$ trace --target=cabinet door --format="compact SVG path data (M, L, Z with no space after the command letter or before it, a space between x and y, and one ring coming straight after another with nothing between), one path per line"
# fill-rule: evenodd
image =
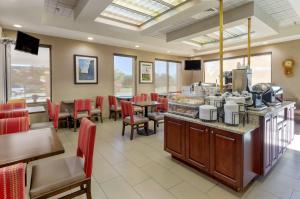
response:
M277 158L278 158L283 154L284 142L284 135L283 122L282 122L278 124L277 125L278 129L276 133L277 133L276 139L279 139L277 140L276 141L278 144L276 152Z
M242 166L241 161L242 153L241 149L242 149L241 135L228 132L221 130L215 129L211 129L210 134L211 143L210 170L211 174L217 178L234 187L239 187L241 180L241 172Z
M193 123L189 123L188 128L186 132L186 160L191 164L203 170L208 172L209 170L209 155L210 139L208 127L206 127L202 125Z
M295 115L294 117L295 112L295 108L296 107L292 106L290 107L289 107L288 122L289 120L288 128L289 138L288 142L290 143L294 138L295 130L295 122L294 124Z
M270 117L266 117L264 123L264 132L263 145L264 169L264 174L266 174L270 169L272 165L272 154L271 156L272 150L272 118Z
M185 159L185 122L181 120L177 120L172 118L166 117L165 118L165 122L164 143L164 149L168 152L172 154L174 156L181 159Z
M278 129L277 118L278 120L277 116L273 116L272 121L272 130L271 134L272 138L271 143L271 150L272 164L275 164L278 159L278 150L279 142L278 144L279 138Z

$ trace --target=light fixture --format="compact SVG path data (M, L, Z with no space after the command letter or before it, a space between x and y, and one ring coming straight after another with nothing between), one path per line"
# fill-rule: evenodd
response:
M263 45L265 45L269 43L265 41L264 43L263 41Z
M139 45L135 45L135 48L139 48L140 46Z
M17 28L22 28L24 26L17 24L12 25Z
M88 37L87 39L91 41L92 39L93 41L93 37Z
M172 52L168 50L167 53L168 53Z

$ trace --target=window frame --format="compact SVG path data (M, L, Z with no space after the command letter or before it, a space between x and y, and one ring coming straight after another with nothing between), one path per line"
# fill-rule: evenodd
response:
M272 56L273 58L273 53L271 52L264 52L260 53L255 53L251 54L251 57L257 56L270 55L271 57L271 82L273 82L273 61ZM243 55L228 57L226 57L222 60L235 59L240 58L244 58L244 63L242 64L246 64L248 55L247 54L243 54ZM215 58L216 59L211 59L203 60L203 64L204 68L203 73L203 82L205 82L205 77L206 79L205 72L205 64L206 62L215 61L219 61L219 59Z
M180 61L175 60L171 60L165 59L155 58L154 65L154 87L156 87L155 82L156 84L156 61L162 61L166 62L167 70L167 93L171 92L169 90L169 63L172 62L177 64L181 64L181 68L182 66L182 62ZM179 84L178 79L180 78L179 76L179 72L180 72L177 67L177 78L176 80L179 85L176 86L182 87L181 86L181 81ZM178 89L180 89L179 87Z
M46 44L39 44L39 47L48 48L49 48L49 61L50 59L49 67L50 89L50 97L49 95L51 102L52 100L52 81L53 83L52 78L52 45ZM5 48L5 72L6 76L5 83L6 84L5 87L6 103L10 100L9 91L8 84L9 86L8 80L9 82L9 71L7 57L7 48ZM45 102L26 102L26 104L46 104L46 100ZM14 43L13 43L14 45L16 44Z
M114 53L112 57L113 65L113 93L115 96L115 87L114 83L115 71L115 66L114 57L117 56L124 57L128 57L133 59L132 71L133 81L133 91L132 96L135 96L137 92L137 76L136 78L137 70L137 66L136 68L137 62L137 56L133 55L123 54L118 53Z

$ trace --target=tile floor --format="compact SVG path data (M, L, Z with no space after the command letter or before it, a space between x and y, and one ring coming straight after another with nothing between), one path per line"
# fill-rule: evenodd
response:
M121 121L115 121L105 120L103 124L97 122L97 132L95 146L92 186L93 198L98 199L175 199L234 199L238 198L253 199L300 199L300 136L296 136L295 140L289 149L268 176L259 178L245 193L237 193L199 172L172 159L170 155L163 150L163 124L159 128L159 132L155 135L146 137L135 135L134 140L130 142L128 128L124 137L121 136ZM65 154L59 156L51 157L56 158L75 154L77 143L77 137L78 133L68 129L59 129L58 134L66 150ZM47 158L40 161L49 161L51 158ZM30 163L35 164L39 161ZM86 198L84 196L77 198Z

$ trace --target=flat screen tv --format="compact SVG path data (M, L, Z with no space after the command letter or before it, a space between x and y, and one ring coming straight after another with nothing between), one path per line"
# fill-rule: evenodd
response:
M40 40L36 38L22 32L18 31L17 34L17 38L15 48L15 50L17 50L33 54L38 55L39 46L39 42Z
M185 63L185 70L201 70L201 60L186 60Z

